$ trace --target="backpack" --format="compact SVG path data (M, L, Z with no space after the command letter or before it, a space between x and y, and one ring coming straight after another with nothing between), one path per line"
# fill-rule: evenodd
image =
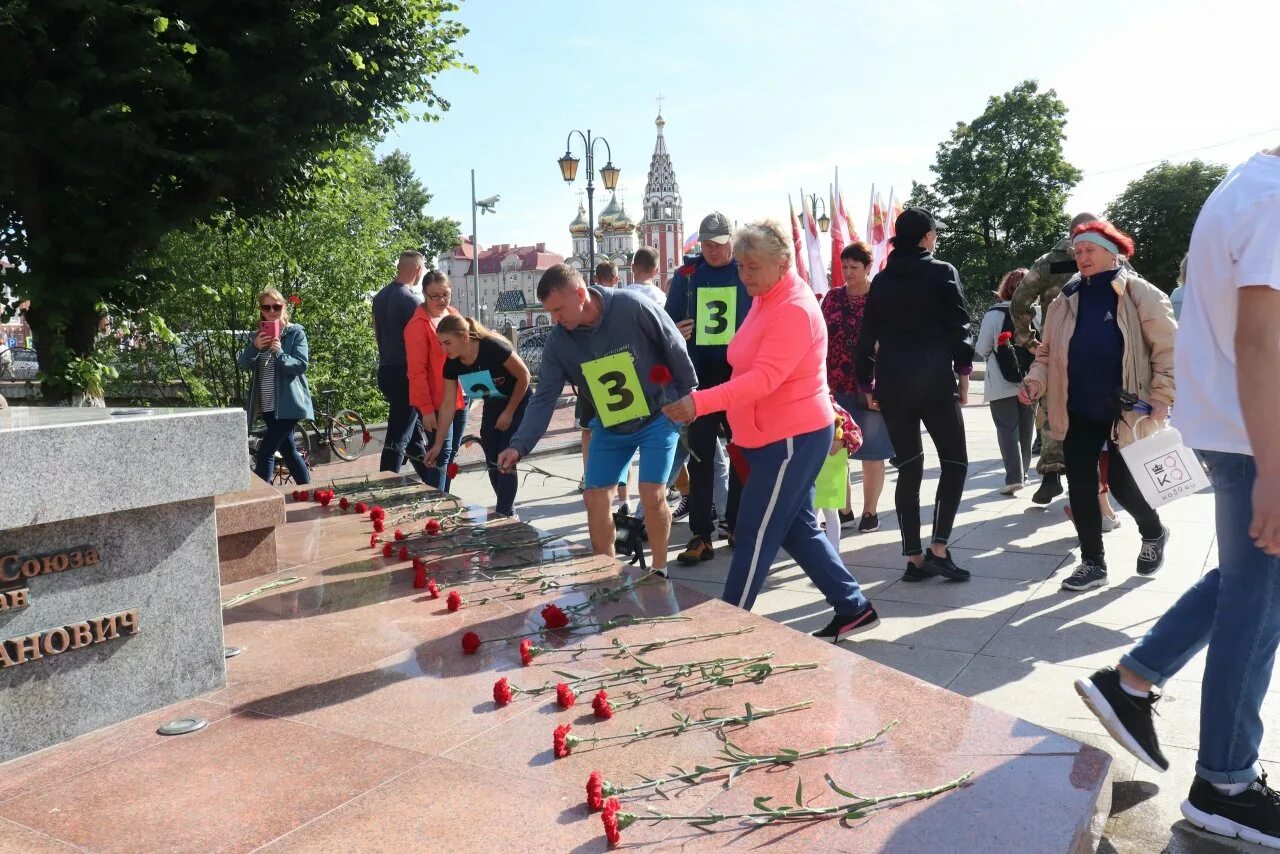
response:
M1011 342L1001 345L997 345L993 351L997 365L1004 379L1011 383L1020 384L1027 374L1034 359L1034 355L1026 348L1015 346ZM1012 335L1015 331L1010 312L1008 307L997 307L990 310L1003 313L1002 332L1008 332Z

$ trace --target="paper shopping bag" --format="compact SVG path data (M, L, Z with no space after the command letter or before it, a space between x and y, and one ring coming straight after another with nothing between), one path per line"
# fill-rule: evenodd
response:
M845 505L846 487L848 480L848 451L842 447L835 454L827 456L815 484L815 497L814 506L818 509L843 509Z
M1120 449L1122 456L1141 492L1151 507L1155 508L1187 495L1191 495L1211 486L1206 472L1192 451L1184 445L1179 430L1169 427Z

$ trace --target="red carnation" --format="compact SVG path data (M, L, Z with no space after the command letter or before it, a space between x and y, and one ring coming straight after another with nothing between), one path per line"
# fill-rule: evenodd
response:
M368 511L368 506L364 501L360 501L356 503L354 508L357 513L363 514Z
M595 812L602 810L604 805L603 788L603 781L601 772L597 771L592 771L589 776L586 786L587 800L587 804L590 811Z
M375 519L372 526L375 533L381 533L386 529L381 519Z
M435 579L428 579L426 583L426 587L431 599L439 599L439 591L437 583Z
M410 556L408 551L407 546L401 546L399 550L398 555L399 560L408 560Z
M345 510L349 509L350 505L349 501L346 497L342 497L339 501L339 505L340 509Z
M424 525L424 531L431 535L439 534L441 527L440 522L434 518L429 518Z
M412 586L416 589L422 589L428 587L428 582L425 565L415 559L414 564L414 568L415 572Z
M459 475L460 467L455 463L450 463L447 468L447 476L450 481L454 479Z
M502 677L494 683L493 690L494 703L500 707L507 705L512 701L512 693L506 677Z
M562 628L568 625L570 621L567 615L555 604L549 604L542 609L541 614L546 624L547 628L554 629Z
M291 496L294 501L300 501L300 490L294 490L291 492Z
M695 264L686 264L678 269L678 272L685 277L691 277L695 271Z
M375 534L370 534L370 548L376 548L377 543L380 542L380 538Z
M307 501L311 500L311 493L307 490L301 490L299 493L301 501Z
M562 724L555 729L553 736L554 757L558 759L565 757L571 754L573 746L577 743L577 739L570 735L572 728L572 724Z
M301 301L300 297L295 294L288 297L288 300L290 304L296 307L301 305Z
M322 506L327 507L330 503L335 494L327 491L322 494L317 492L317 499Z
M474 654L478 649L482 641L476 633L469 631L463 635L461 640L462 648L465 654Z
M576 697L572 690L567 683L562 682L557 684L556 688L557 698L557 703L561 708L566 709L572 708L576 701Z
M365 430L362 437L365 444L371 443L373 437L371 431Z
M607 839L610 846L617 845L621 840L621 826L618 817L621 806L617 798L611 797L603 804L602 820L605 830Z
M1003 346L1009 344L1013 337L1013 333L1006 330L998 334L997 341L997 346Z
M533 649L531 640L527 638L521 641L519 647L520 654L523 666L531 666L534 656Z
M378 520L385 519L386 512L380 505L375 505L370 509L369 514L371 519Z
M592 704L593 711L596 717L606 720L610 719L613 715L613 708L611 703L609 702L607 692L602 689L597 692L593 699Z
M383 545L382 553L384 557L391 557L393 554L393 547L392 543L388 542Z
M649 381L660 386L667 386L672 380L672 374L670 370L666 365L660 364L654 364L649 372Z
M393 536L396 541L404 540L408 536L400 529L398 528L393 531Z
M459 593L456 591L450 591L446 600L447 607L450 612L456 612L461 608L463 601Z

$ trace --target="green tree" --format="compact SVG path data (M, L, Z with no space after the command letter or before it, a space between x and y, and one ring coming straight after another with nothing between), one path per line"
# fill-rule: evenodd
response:
M1135 270L1168 293L1176 286L1180 263L1187 250L1195 221L1205 200L1227 174L1227 166L1195 160L1179 164L1161 163L1130 183L1107 207L1104 216L1135 239L1135 254L1130 260Z
M460 223L452 218L430 216L424 212L432 197L413 170L408 155L397 149L379 161L379 169L389 182L394 194L392 213L393 229L401 248L414 248L423 253L430 268L437 257L460 243Z
M315 394L330 387L339 390L342 405L359 410L371 421L386 413L376 385L376 349L370 321L370 295L389 280L400 245L392 214L396 196L368 146L337 153L318 162L325 177L301 197L289 211L244 219L226 213L193 228L174 231L139 266L157 286L149 312L123 334L104 340L100 360L119 367L119 377L106 388L111 396L154 399L178 383L188 403L237 407L244 399L249 377L235 366L235 357L258 326L257 295L266 287L276 287L293 303L292 320L305 326L312 355L307 377Z
M230 207L247 219L287 207L294 194L326 176L321 157L361 139L376 137L411 115L405 104L417 103L427 119L449 106L431 87L440 72L461 65L456 43L467 31L448 17L458 7L447 0L309 0L304 3L243 0L185 4L166 0L10 0L0 7L0 76L5 82L0 98L0 250L24 270L11 284L15 298L32 300L29 313L47 396L63 398L80 389L97 390L102 371L91 355L100 315L147 307L159 284L131 268L169 233Z
M1062 148L1067 109L1052 89L1041 93L1035 81L1024 81L1006 93L990 98L982 115L968 123L957 123L948 140L940 143L932 170L936 178L931 185L915 183L908 203L930 208L946 225L940 232L938 256L956 265L973 311L980 312L987 304L1001 276L1011 268L1029 263L1063 237L1070 219L1064 208L1069 193L1082 173L1063 158Z

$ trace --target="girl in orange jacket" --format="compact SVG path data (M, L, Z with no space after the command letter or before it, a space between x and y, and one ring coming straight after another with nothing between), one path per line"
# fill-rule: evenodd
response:
M450 306L451 285L447 276L439 271L430 271L423 279L424 303L417 309L404 330L410 402L420 413L428 447L435 443L437 429L446 431L440 454L424 476L426 484L447 492L450 485L449 468L455 458L466 423L468 412L460 389L456 390L454 417L449 425L437 425L437 413L441 407L445 386L443 372L445 357L435 330L441 319L449 314L458 315L458 311Z

